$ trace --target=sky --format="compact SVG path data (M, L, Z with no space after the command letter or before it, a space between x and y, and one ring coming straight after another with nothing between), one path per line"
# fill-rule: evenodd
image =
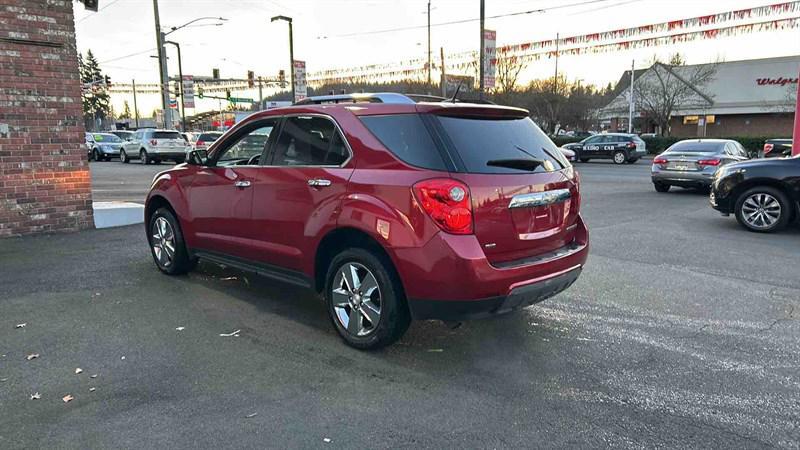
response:
M285 22L269 22L272 16L285 15L293 18L295 59L306 61L307 71L389 62L427 56L427 0L159 0L162 29L178 26L198 17L224 17L227 21L202 21L168 36L181 44L184 74L211 76L212 68L220 68L221 78L245 78L248 70L254 70L257 76L275 77L280 69L289 70L288 29ZM547 11L486 20L485 28L497 30L497 46L564 36L600 32L776 3L780 0L485 0L486 17L543 8ZM156 83L159 77L155 48L153 0L100 0L98 13L86 11L80 3L74 3L78 51L91 49L113 82ZM559 59L559 73L570 79L601 86L614 82L634 63L637 68L647 67L654 56L664 59L679 51L689 64L721 60L728 61L800 54L800 30L794 29L659 47L590 55L564 56ZM477 49L479 45L479 22L475 20L453 25L435 25L444 22L477 19L479 15L479 0L431 0L431 46L436 59L441 48L450 53ZM523 81L551 76L555 68L553 59L543 59L529 64L522 77ZM158 94L142 94L138 97L140 114L147 116L160 104ZM132 96L116 95L111 99L118 112L126 99L132 104ZM216 101L198 101L198 111L217 108ZM409 30L357 35L351 34L416 26ZM169 74L177 74L177 59L170 57ZM254 97L256 92L241 92L234 95ZM168 55L173 56L173 47L168 47Z

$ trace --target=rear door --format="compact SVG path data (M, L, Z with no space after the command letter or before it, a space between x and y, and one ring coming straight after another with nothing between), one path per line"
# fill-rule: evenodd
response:
M301 272L305 268L303 263L314 249L315 238L335 225L336 212L354 167L349 146L333 119L324 115L312 114L287 116L284 120L266 166L261 167L254 177L253 229L259 230L252 238L257 240L260 253L257 257L264 262Z
M451 176L468 184L473 203L474 231L489 260L493 262L509 261L553 251L572 242L575 233L580 201L578 189L572 168L549 138L529 118L489 119L458 117L437 117L447 146L458 161L459 169ZM513 160L540 160L540 165L534 169L514 168Z

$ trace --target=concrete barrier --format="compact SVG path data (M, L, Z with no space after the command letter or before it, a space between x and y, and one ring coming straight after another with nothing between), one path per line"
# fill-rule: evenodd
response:
M126 202L93 202L95 228L105 228L122 226L143 223L144 219L144 205L136 203Z

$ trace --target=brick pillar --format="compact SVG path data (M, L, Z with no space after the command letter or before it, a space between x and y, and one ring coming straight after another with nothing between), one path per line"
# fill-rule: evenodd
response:
M0 0L0 237L47 232L74 231L93 227L90 176L85 146L72 0Z

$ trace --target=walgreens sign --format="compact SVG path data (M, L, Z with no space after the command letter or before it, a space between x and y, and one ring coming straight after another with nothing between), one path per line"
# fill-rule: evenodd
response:
M789 78L779 77L777 78L757 78L756 81L757 85L760 86L774 85L785 86L789 84L798 84L798 78Z

